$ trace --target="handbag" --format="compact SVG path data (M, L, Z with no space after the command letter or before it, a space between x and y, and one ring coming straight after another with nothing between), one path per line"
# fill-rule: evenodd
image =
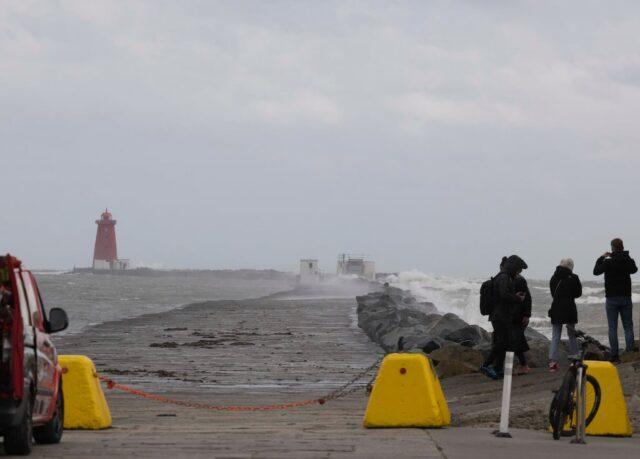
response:
M558 289L562 282L562 278L558 283L552 295L552 304L555 299ZM552 309L551 307L548 311L548 317L552 318Z

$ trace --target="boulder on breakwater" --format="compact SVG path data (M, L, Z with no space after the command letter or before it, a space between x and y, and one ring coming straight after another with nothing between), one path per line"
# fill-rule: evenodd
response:
M431 357L441 377L477 372L484 356L489 352L491 345L491 334L479 326L469 324L453 313L440 314L433 303L419 301L407 291L393 287L388 287L382 292L375 292L357 297L357 309L358 325L372 341L378 344L387 352L420 350ZM548 339L543 335L529 328L526 335L532 350L539 355L542 349L548 349ZM546 366L546 360L535 358L531 362L532 366Z

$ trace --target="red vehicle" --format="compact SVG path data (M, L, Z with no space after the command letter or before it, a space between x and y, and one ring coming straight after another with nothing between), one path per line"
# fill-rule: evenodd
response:
M21 261L10 255L0 257L0 431L4 438L4 449L9 454L28 455L31 451L33 440L37 443L58 443L62 439L64 411L61 372L56 350L50 338L50 334L64 330L68 325L67 315L63 309L53 308L46 314L43 301L33 274L22 267Z

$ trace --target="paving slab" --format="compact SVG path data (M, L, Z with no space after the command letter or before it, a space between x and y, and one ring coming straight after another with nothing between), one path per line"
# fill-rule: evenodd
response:
M611 458L633 458L640 457L640 437L636 436L628 438L594 437L587 437L587 444L570 444L571 438L564 438L554 441L550 433L540 431L521 429L510 429L513 439L498 438L491 434L493 429L483 428L452 428L439 430L429 430L429 435L440 449L445 457L449 459L466 458L490 459L537 458L551 459L556 457L592 459Z

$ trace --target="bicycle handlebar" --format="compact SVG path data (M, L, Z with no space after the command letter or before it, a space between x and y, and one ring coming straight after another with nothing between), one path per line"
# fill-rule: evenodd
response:
M580 330L575 330L575 336L583 341L582 344L582 348L586 348L587 344L592 344L596 346L600 350L604 352L608 352L611 350L607 347L594 338L584 332Z

